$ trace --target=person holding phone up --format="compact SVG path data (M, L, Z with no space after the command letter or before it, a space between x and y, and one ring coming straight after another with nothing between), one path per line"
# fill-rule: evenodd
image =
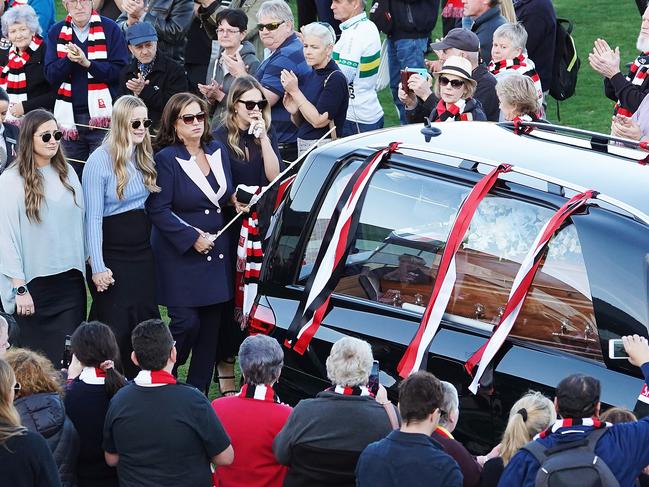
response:
M240 185L264 187L277 176L284 167L280 157L277 137L271 123L271 109L268 102L262 93L261 84L251 76L244 76L235 79L229 90L223 124L213 134L215 139L225 146L231 165L233 187ZM218 342L217 363L217 376L222 394L227 395L236 392L234 381L234 358L245 336L242 330L241 311L236 309L232 301L225 314ZM237 269L237 248L241 227L241 220L229 233L229 249L232 266ZM231 200L234 206L226 209L226 220L233 218L236 213L246 209L246 205L238 201L234 194ZM265 221L271 216L263 213L259 217Z

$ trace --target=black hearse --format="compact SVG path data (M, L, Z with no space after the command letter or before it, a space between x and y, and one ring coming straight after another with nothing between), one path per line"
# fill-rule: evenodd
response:
M511 405L530 388L551 395L559 379L579 371L601 379L603 403L639 410L638 396L644 384L638 371L625 360L610 360L607 340L634 333L647 336L649 323L648 287L649 249L649 168L642 164L646 153L613 144L607 136L557 127L538 127L527 135L517 135L506 125L467 122L440 124L436 127L409 126L369 133L331 143L311 153L302 165L281 209L266 248L258 298L251 322L251 330L267 332L283 344L342 185L364 158L393 141L402 142L398 152L372 176L362 208L355 242L320 328L303 356L285 348L285 365L277 389L281 399L292 404L329 387L324 364L332 344L346 334L368 340L380 365L380 379L394 402L397 398L397 364L414 335L429 297L449 227L463 198L484 174L500 163L512 164L515 170L503 176L479 206L457 257L457 280L441 325L429 351L428 370L457 387L460 395L460 421L455 434L475 453L484 453L499 441ZM513 329L494 361L492 387L475 395L468 390L471 379L463 367L467 359L488 339L503 310L521 260L544 222L573 195L588 188L600 193L553 238Z

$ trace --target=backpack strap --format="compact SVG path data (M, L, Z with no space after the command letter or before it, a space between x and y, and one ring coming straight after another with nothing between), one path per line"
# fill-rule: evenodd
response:
M547 448L542 445L538 441L532 440L527 444L520 449L525 450L533 456L541 466L547 460L548 456L546 453Z
M550 448L546 448L537 441L532 441L521 448L532 454L537 461L542 465L550 455L566 450L572 449L578 447L583 446L587 447L589 451L594 452L595 446L599 440L607 430L607 428L602 428L591 431L587 436L587 438L579 440L563 443Z
M597 429L588 434L587 440L587 446L589 450L594 452L596 444L603 435L607 432L608 428L606 427L604 428Z

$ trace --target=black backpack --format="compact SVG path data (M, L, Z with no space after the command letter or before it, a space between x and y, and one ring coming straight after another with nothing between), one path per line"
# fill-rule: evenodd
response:
M594 452L596 443L606 431L606 428L592 431L584 440L563 443L550 448L546 448L536 441L531 442L522 448L533 455L540 464L535 481L535 487L573 487L577 484L581 487L619 487L619 483L607 465ZM577 483L575 479L580 479Z
M574 40L571 35L573 28L573 23L569 19L557 18L556 25L555 51L553 64L552 83L549 91L551 96L559 101L563 101L574 95L577 83L578 72L580 67L581 62L578 56L575 45Z

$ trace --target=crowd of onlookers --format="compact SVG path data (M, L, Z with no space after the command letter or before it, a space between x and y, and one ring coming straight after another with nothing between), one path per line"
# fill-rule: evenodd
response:
M571 376L558 384L555 402L534 391L517 401L500 444L487 456L475 458L452 434L460 414L456 387L421 371L400 383L398 409L389 401L385 390L367 388L373 355L367 343L349 337L336 343L326 364L332 387L292 409L277 399L271 386L280 378L284 352L276 340L263 336L246 337L245 277L247 250L241 235L268 229L275 199L262 199L250 217L225 229L228 222L251 209L242 189L254 193L278 179L287 166L316 145L384 126L384 111L376 91L389 84L400 123L470 121L543 122L553 75L556 17L551 0L404 0L376 1L368 15L364 0L298 0L298 23L285 0L233 0L226 9L218 0L63 0L67 18L55 24L51 1L10 2L2 12L0 56L0 312L0 455L0 478L9 485L224 485L499 485L533 485L540 463L533 449L522 448L537 435L543 448L599 430L595 451L622 485L632 485L649 462L644 451L630 447L648 439L646 420L609 427L599 417L599 383L590 377ZM637 46L641 52L626 77L620 71L620 51L599 38L589 56L590 66L603 76L606 96L617 101L611 133L638 140L648 134L649 11L644 10ZM625 341L632 362L648 374L649 350L640 338ZM205 396L214 380L224 396L210 405ZM430 42L440 6L444 37ZM242 389L236 388L234 366L237 355L243 378ZM176 382L178 367L188 362L186 385ZM160 305L167 307L169 327L160 320Z
M461 412L456 386L423 371L412 374L398 385L398 406L389 401L385 388L370 380L374 360L368 342L347 336L334 343L325 366L332 386L292 408L280 401L272 387L280 379L285 355L278 341L266 335L252 335L243 341L238 352L242 383L239 393L209 401L200 390L177 381L172 373L179 355L168 326L159 319L146 320L133 329L131 362L140 370L130 382L115 368L120 350L111 328L97 321L81 323L71 338L72 359L67 369L57 371L43 354L26 349L8 349L6 317L0 319L0 472L6 485L19 486L290 486L431 486L458 487L538 485L538 477L557 475L569 483L541 485L573 485L574 476L581 473L593 485L648 485L649 452L640 446L649 440L649 418L636 419L632 412L619 407L601 411L599 380L582 374L569 375L557 384L554 400L531 390L514 404L500 442L487 455L475 457L453 435ZM646 339L636 335L622 338L629 359L649 380L649 346ZM581 450L571 457L572 448Z

